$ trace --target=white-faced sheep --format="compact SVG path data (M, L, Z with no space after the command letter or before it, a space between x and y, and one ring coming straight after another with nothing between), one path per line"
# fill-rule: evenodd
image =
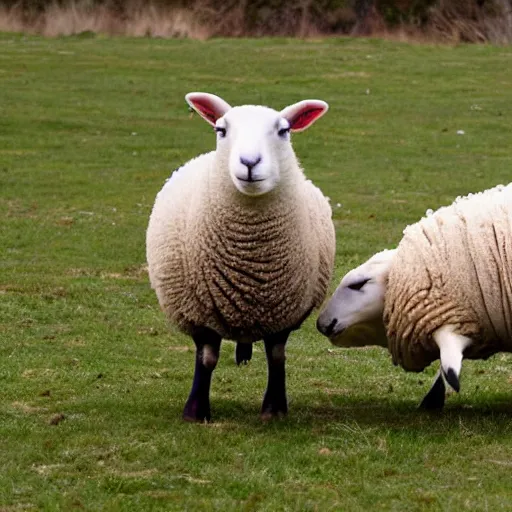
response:
M457 392L460 387L459 379L463 358L484 359L498 352L512 352L512 185L497 187L456 200L452 205L440 209L404 230L404 236L396 250L381 251L359 267L347 273L319 316L316 327L336 345L345 346L378 345L388 347L394 362L409 371L421 371L438 357L441 361L440 371L433 386L420 405L425 409L443 408L445 397L445 380Z
M191 93L186 96L187 103L213 126L217 136L216 150L191 160L173 174L156 197L147 232L147 256L150 280L163 310L171 322L194 339L196 347L196 359L193 386L182 415L188 421L210 420L210 386L212 373L217 363L222 338L236 341L238 359L250 359L252 343L263 338L268 364L268 381L261 412L264 419L287 413L285 381L285 346L290 332L298 328L314 308L320 306L325 297L334 266L335 236L330 205L319 189L306 179L292 148L289 133L305 130L328 110L327 104L318 100L304 100L278 112L268 107L249 105L232 107L219 97L204 93Z

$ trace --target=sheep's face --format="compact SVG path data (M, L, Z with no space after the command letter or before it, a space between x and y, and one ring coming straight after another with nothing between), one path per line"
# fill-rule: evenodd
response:
M384 332L383 319L384 301L388 276L395 250L386 250L375 255L362 265L348 272L343 278L331 298L320 313L317 323L318 330L328 337L333 344L340 346L387 345Z
M280 181L282 172L288 166L287 162L296 160L290 141L290 126L288 121L280 116L278 112L268 108L259 106L244 106L234 108L216 122L215 127L217 134L217 150L218 158L227 163L227 169L234 185L241 193L252 196L262 195L273 190Z
M327 111L328 107L326 103L318 100L306 100L290 106L279 112L263 106L246 105L232 108L219 97L205 93L190 93L186 97L188 103L208 122L213 126L217 134L216 159L221 165L216 169L228 173L236 189L244 195L253 196L261 196L273 190L287 174L290 169L294 170L296 159L290 141L290 132L304 130Z

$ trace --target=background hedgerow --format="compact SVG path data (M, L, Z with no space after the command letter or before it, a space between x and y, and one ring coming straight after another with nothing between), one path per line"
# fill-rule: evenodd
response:
M512 38L512 0L304 0L300 2L293 0L228 0L221 2L214 0L154 0L147 2L140 0L0 0L0 30L41 34L47 36L69 35L89 32L140 37L186 37L200 39L215 37L247 37L276 36L313 37L335 35L362 35L425 41L460 42L489 42L506 45Z

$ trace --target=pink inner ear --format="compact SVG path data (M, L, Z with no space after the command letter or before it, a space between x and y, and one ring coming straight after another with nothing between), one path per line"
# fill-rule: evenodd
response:
M216 110L212 102L205 99L201 99L199 100L195 99L191 100L196 109L206 118L210 120L213 125L220 116Z
M305 106L303 110L297 113L290 121L290 126L292 130L299 130L304 128L308 126L318 118L323 113L324 109L313 106Z

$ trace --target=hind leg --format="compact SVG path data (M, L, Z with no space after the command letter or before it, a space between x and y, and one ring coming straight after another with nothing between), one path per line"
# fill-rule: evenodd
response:
M237 365L243 364L247 364L251 360L252 356L252 349L253 351L252 343L243 343L237 342L235 350L235 361Z

